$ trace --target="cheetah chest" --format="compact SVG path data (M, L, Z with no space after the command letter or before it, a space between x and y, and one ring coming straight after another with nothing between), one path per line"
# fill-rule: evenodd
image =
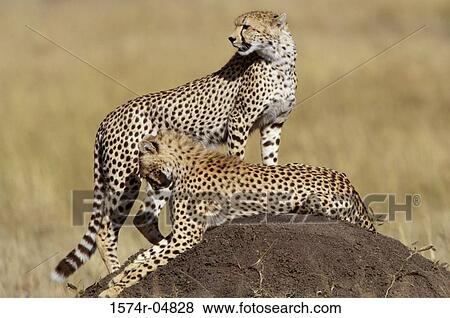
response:
M290 76L288 75L284 75L275 83L273 91L269 100L262 113L260 120L263 124L268 124L279 121L284 122L292 110L295 104L295 100L296 82L295 75Z

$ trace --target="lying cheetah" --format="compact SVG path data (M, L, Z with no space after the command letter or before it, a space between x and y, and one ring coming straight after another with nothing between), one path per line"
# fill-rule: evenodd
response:
M138 142L146 135L161 128L170 129L195 137L206 146L228 144L228 154L244 158L244 150L249 133L258 128L261 134L261 151L263 164L276 165L282 126L295 105L295 94L297 83L295 68L296 56L296 46L286 24L286 14L276 14L271 12L255 11L240 15L235 21L235 31L228 39L238 51L222 69L205 77L170 90L145 95L132 100L113 111L101 123L96 136L94 154L94 192L93 213L86 233L79 244L57 266L52 276L55 281L63 281L89 259L98 245L101 256L110 273L120 267L117 255L118 234L138 194L141 182L138 176ZM168 197L147 185L147 198L134 220L135 225L151 243L156 244L163 238L159 232L157 216Z
M134 284L154 270L200 242L203 234L208 227L219 225L236 217L249 216L264 213L280 214L285 213L318 213L334 219L344 220L375 232L371 214L367 210L360 197L345 175L330 169L299 164L291 164L275 166L267 166L246 163L237 157L227 157L217 152L205 149L191 138L174 132L166 132L155 137L148 137L140 142L140 175L156 189L165 188L172 193L169 208L172 225L172 232L168 238L161 240L159 244L142 253L110 282L109 288L103 292L100 296L116 296L125 288Z

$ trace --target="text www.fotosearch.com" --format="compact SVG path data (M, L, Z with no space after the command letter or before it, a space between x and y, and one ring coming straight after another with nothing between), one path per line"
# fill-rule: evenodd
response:
M161 313L166 314L170 313L173 314L246 314L306 314L342 314L342 309L340 304L318 304L306 303L302 301L298 303L285 303L277 304L272 302L271 304L264 304L253 302L246 302L242 301L237 304L234 300L227 304L222 302L219 304L191 301L172 301L162 302L158 301L148 302L129 302L112 302L110 305L113 314L137 314L145 314L150 313L157 314Z
M294 314L307 313L311 314L316 313L341 313L341 305L331 305L327 304L319 305L309 305L302 302L298 304L260 304L240 302L239 306L233 305L228 305L224 304L216 305L214 304L202 305L203 311L205 313L221 313L256 314L260 313L273 314Z

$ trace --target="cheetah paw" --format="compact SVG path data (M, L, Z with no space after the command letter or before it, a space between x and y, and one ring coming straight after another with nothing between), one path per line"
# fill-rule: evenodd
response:
M99 297L104 298L114 298L118 297L118 296L123 289L122 287L118 286L113 286L111 287L110 287L99 294Z
M120 283L124 283L128 284L129 280L130 281L127 277L131 273L139 267L141 265L138 263L131 263L122 271L116 275L111 280L108 284L108 287L112 287Z
M108 286L109 288L113 287L123 279L126 275L124 271L122 271L116 275L109 281Z

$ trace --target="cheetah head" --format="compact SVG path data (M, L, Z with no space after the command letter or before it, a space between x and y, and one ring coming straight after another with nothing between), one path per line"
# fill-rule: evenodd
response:
M164 154L164 144L159 143L156 136L146 136L139 144L139 171L141 178L146 179L153 189L161 189L170 187L173 180L172 176L173 168L170 157Z
M273 55L280 43L280 38L284 31L287 31L286 14L278 14L267 11L253 11L239 16L235 21L235 30L228 39L237 50L240 55L247 55L253 52L257 52L260 56L265 57Z

